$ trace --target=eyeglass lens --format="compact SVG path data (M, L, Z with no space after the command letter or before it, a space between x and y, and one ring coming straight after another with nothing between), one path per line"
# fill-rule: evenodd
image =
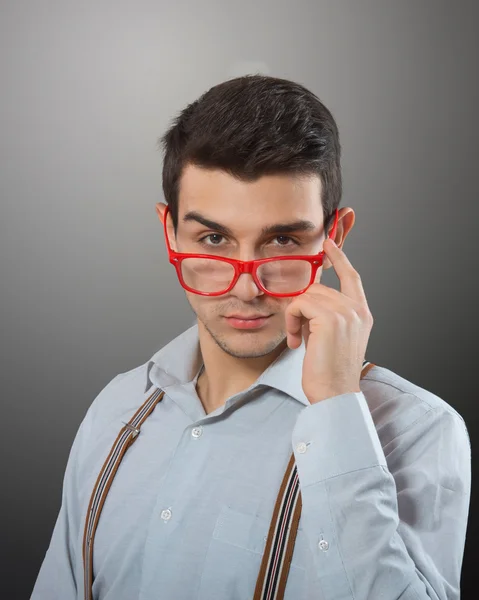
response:
M193 258L184 258L181 264L181 271L184 282L190 288L200 292L213 293L218 293L227 289L233 280L235 272L233 265L223 261L205 258ZM305 288L310 283L312 266L310 262L299 259L297 260L277 260L264 263L257 269L257 275L265 289L273 293L287 294L297 292Z

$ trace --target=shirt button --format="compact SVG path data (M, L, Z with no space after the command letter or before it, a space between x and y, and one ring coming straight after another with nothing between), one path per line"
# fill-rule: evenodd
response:
M322 539L322 541L321 539L318 545L319 547L322 551L327 551L329 547L329 543L326 540Z
M197 438L199 438L202 434L203 430L204 429L200 426L192 429L192 437Z
M170 509L166 509L161 512L161 518L166 521L170 519L172 515L172 513Z
M298 445L296 447L297 452L302 454L306 452L307 451L307 447L306 443L302 442L300 443L298 443Z

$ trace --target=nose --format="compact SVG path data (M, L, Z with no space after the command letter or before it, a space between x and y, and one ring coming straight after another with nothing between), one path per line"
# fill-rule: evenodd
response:
M264 293L256 284L251 274L247 273L242 273L239 277L234 287L230 290L230 294L246 302L252 300L256 297L264 295Z

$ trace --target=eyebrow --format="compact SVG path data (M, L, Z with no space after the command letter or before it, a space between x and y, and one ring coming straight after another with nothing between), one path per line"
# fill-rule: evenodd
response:
M308 232L316 230L316 226L313 222L306 220L297 220L297 221L286 223L279 223L268 226L262 228L261 233L263 236L275 233L281 233ZM225 235L233 236L232 230L226 226L206 218L196 211L189 211L183 216L182 223L193 222L198 222L206 227L217 231Z

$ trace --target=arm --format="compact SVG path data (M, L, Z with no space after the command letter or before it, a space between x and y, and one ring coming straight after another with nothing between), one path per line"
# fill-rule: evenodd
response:
M78 430L71 448L68 459L63 481L61 505L47 551L43 561L30 600L77 600L77 584L75 570L76 554L82 549L75 546L79 524L78 495L77 490L76 471L84 438L89 428L88 412Z
M88 440L91 439L92 425L101 422L101 407L108 404L108 397L115 394L116 384L122 380L124 374L119 374L110 381L99 393L90 406L77 432L71 448L64 476L63 483L61 505L54 528L49 546L40 569L30 600L76 600L77 594L83 590L83 581L77 581L78 576L83 578L83 571L78 575L75 571L82 562L82 540L84 523L80 521L81 517L79 473L88 447Z
M467 430L461 417L443 407L431 408L386 444L387 461L363 392L343 394L308 406L299 415L293 431L292 438L303 502L302 523L314 554L315 571L321 585L321 597L325 600L356 599L407 600L411 599L458 600L461 570L470 497L470 448ZM311 442L304 454L297 452L296 447L299 442Z

